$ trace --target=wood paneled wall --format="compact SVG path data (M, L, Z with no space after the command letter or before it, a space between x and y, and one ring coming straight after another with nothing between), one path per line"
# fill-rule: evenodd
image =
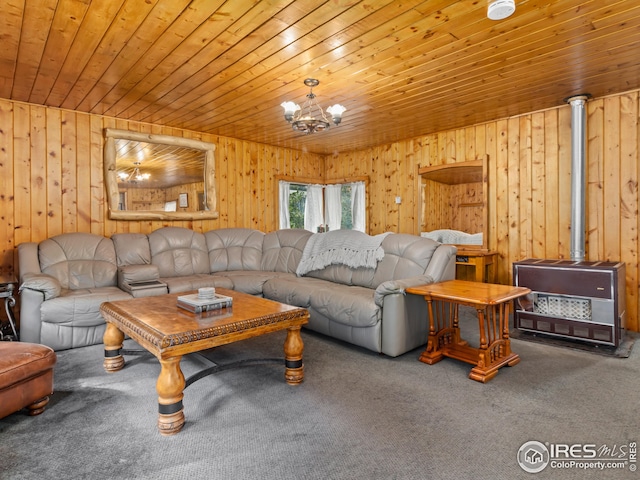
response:
M419 198L417 172L419 167L472 160L488 154L489 248L499 253L498 279L500 283L510 283L512 279L512 262L527 258L570 258L571 194L571 106L563 105L556 108L439 133L366 150L328 157L326 165L327 180L354 172L370 175L370 208L368 222L370 233L377 234L388 231L418 234ZM587 103L587 260L625 261L626 267L626 293L628 329L639 331L638 274L638 253L640 249L638 234L639 103L640 92L634 91L619 95L592 100ZM401 196L402 204L395 204L395 196Z
M356 177L368 177L368 228L371 235L388 231L418 234L419 185L418 172L419 167L471 160L489 155L489 247L499 253L498 279L502 284L511 282L511 263L526 258L570 258L571 109L569 105L516 117L507 118L363 150L323 157L312 154L220 137L15 102L0 101L0 247L2 254L2 273L14 273L15 246L24 241L37 241L63 232L84 231L108 236L116 232L148 232L165 225L180 225L200 231L228 227L245 227L271 231L277 228L277 175L327 181ZM119 128L198 138L216 144L216 173L219 219L192 222L112 221L107 218L102 168L103 127ZM587 260L620 260L626 263L628 328L639 330L638 275L638 161L640 92L634 92L592 100L587 103Z
M324 158L318 155L227 138L104 117L10 101L0 100L0 245L2 273L12 275L17 267L15 247L23 242L38 241L62 233L80 231L108 236L117 232L149 232L166 225L182 226L201 231L217 228L242 227L271 231L277 228L277 190L276 175L323 180ZM108 127L195 138L216 144L216 176L218 219L174 222L154 221L113 221L107 218L106 194L103 179L103 129Z

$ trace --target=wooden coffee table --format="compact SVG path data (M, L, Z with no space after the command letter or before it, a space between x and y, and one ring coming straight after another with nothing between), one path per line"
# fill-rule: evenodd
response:
M520 357L511 351L509 335L509 312L511 301L531 292L528 288L459 280L453 280L440 283L407 288L406 293L422 295L428 304L429 332L427 347L420 357L420 361L431 365L441 360L445 356L467 362L475 365L468 378L484 383L493 378L502 366L513 366L520 362ZM458 310L459 304L475 308L477 313L480 338L479 348L470 347L460 336Z
M104 367L107 372L121 371L125 363L121 352L125 333L160 360L161 369L156 386L159 405L158 427L161 434L170 435L180 432L185 420L182 401L184 396L185 379L179 365L183 355L285 329L287 333L284 345L285 380L288 384L295 385L303 382L304 374L302 357L303 344L300 334L301 325L308 323L309 314L306 309L290 306L266 299L229 290L217 289L218 293L233 297L233 308L196 314L177 307L177 297L186 293L154 296L102 303L100 310L108 325L103 338L105 350Z

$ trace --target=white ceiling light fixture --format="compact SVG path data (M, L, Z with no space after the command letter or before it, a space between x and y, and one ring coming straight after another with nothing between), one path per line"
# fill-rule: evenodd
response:
M306 95L307 99L302 107L295 103L290 101L284 102L280 105L284 108L284 119L292 125L293 130L308 134L324 131L329 128L331 124L328 119L323 110L315 100L316 96L313 92L313 88L321 83L316 79L309 78L304 80L304 84L310 88L310 93ZM327 113L331 115L331 119L334 125L339 125L343 114L346 108L339 104L335 104L326 109Z
M489 0L489 4L487 10L487 17L492 20L502 20L510 16L515 12L516 8L515 4L515 0Z

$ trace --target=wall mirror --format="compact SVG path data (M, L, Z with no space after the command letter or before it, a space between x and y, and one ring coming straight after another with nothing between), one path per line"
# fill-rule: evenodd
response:
M421 194L421 205L419 219L419 230L422 235L442 243L458 245L458 249L476 249L487 250L489 245L488 210L488 154L479 158L462 162L423 167L418 170Z
M218 218L216 204L214 144L197 140L163 135L150 134L107 128L105 132L104 163L105 182L109 209L109 218L116 220L193 220Z

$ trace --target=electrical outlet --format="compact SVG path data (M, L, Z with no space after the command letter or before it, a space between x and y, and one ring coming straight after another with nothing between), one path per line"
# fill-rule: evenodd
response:
M395 199L395 203L397 204L401 204L401 198L400 196L396 196Z

